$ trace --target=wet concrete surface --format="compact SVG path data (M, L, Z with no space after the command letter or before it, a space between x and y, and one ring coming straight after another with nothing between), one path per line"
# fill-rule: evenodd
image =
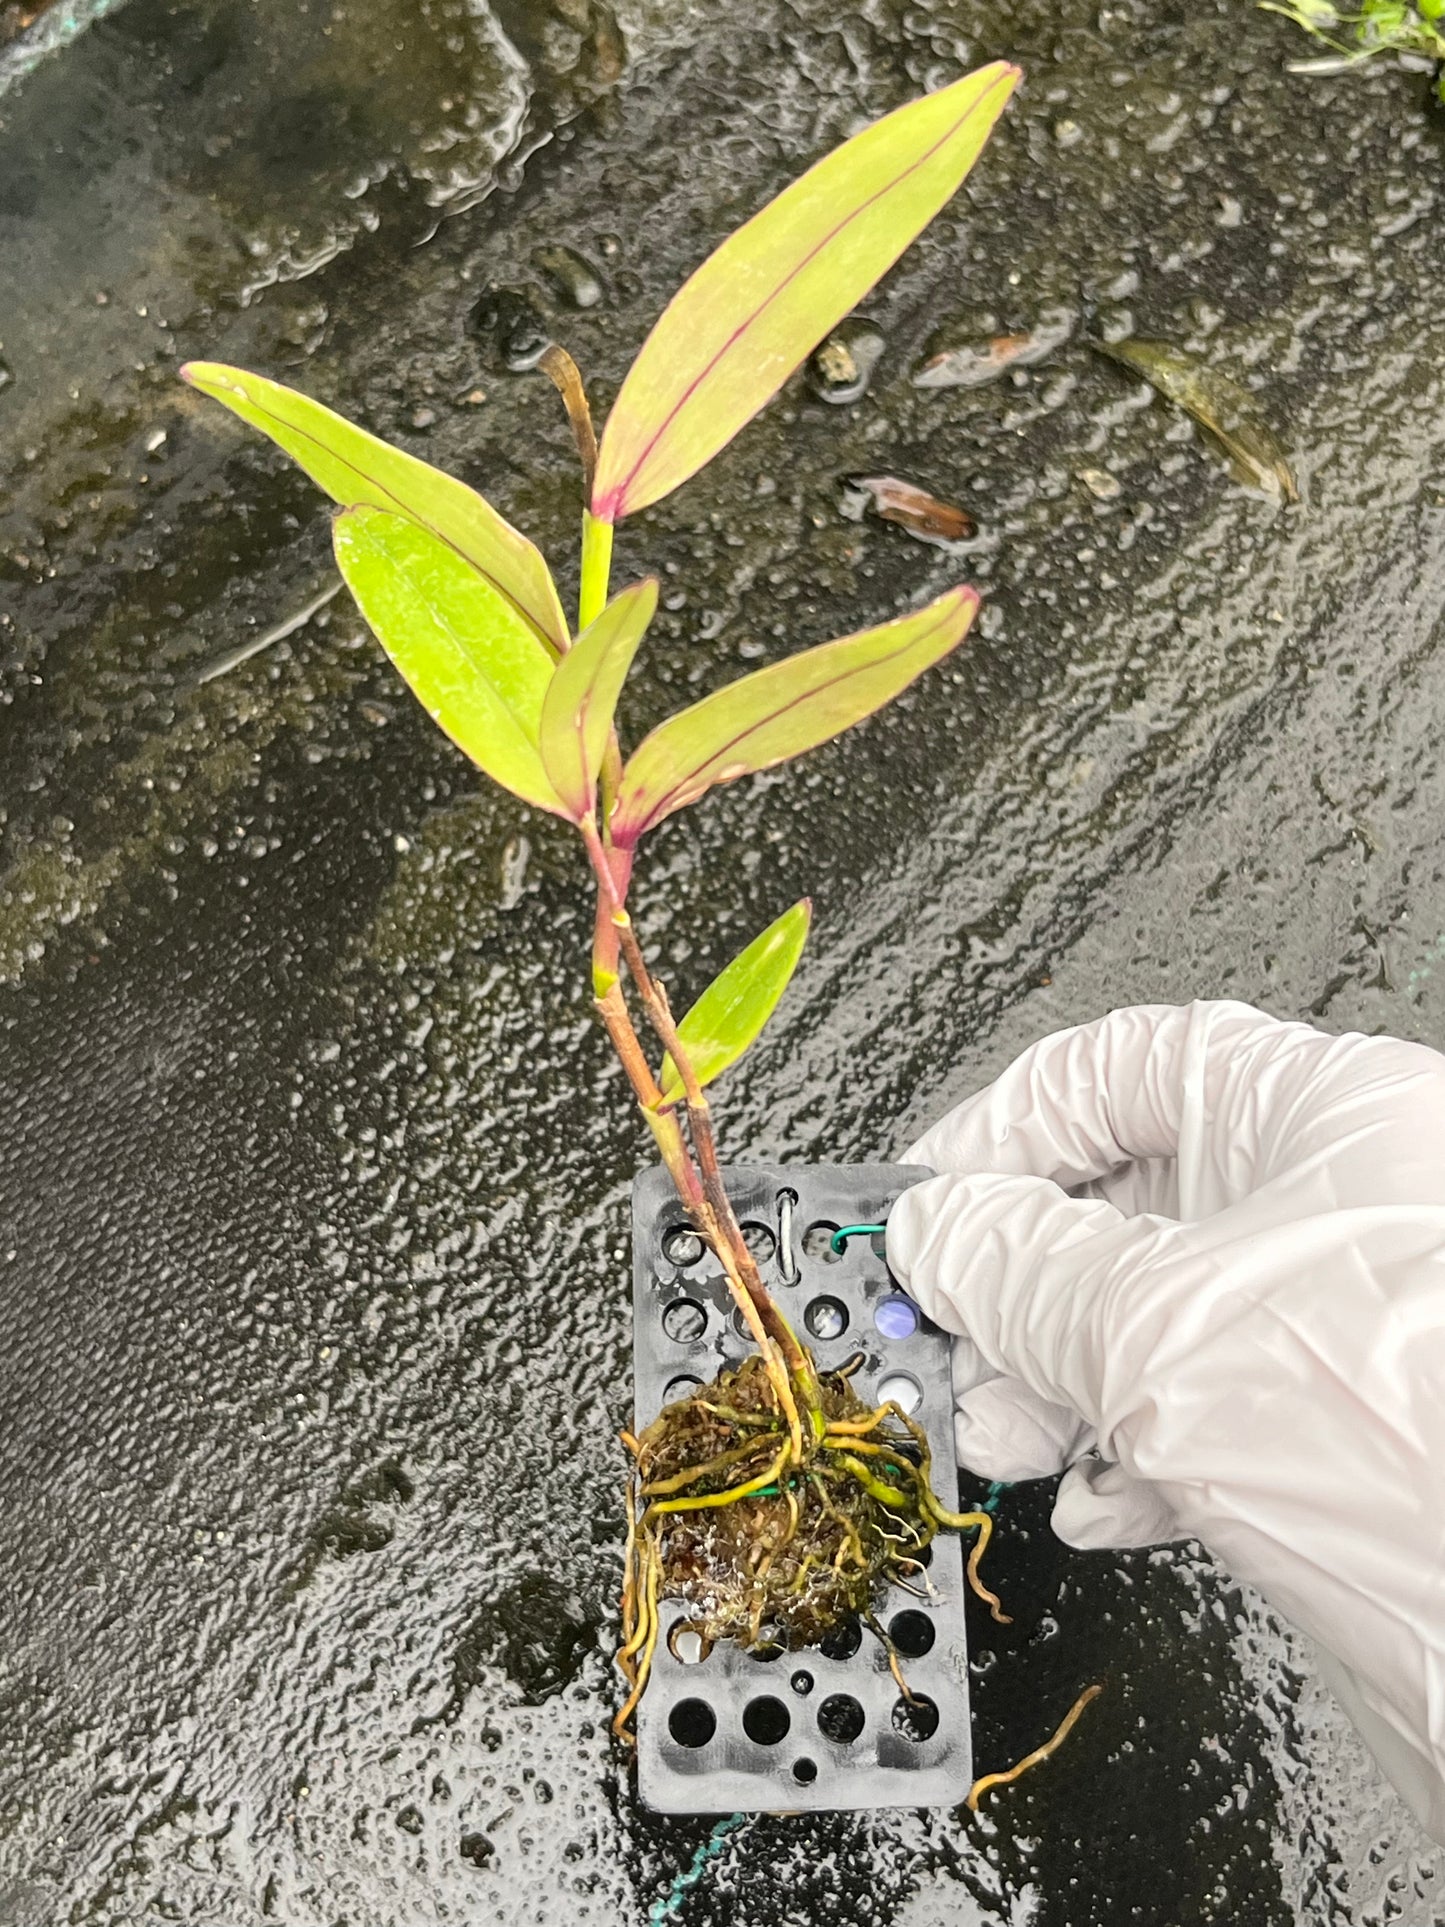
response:
M1018 58L1028 84L967 190L866 308L886 347L859 404L829 406L799 382L710 472L621 534L618 574L661 568L665 604L626 699L631 729L739 670L974 577L989 603L971 648L863 734L673 822L655 839L636 908L681 996L802 890L817 896L816 934L780 1028L733 1079L722 1108L730 1155L811 1159L884 1155L1036 1034L1128 1000L1217 995L1444 1045L1445 268L1440 254L1442 125L1417 75L1289 78L1290 30L1234 0L1203 4L754 6L370 4L364 8L131 0L0 96L0 824L6 1152L1 1192L0 1919L10 1924L644 1922L709 1830L641 1813L608 1735L628 1349L625 1190L644 1149L585 1003L586 892L562 832L471 776L392 678L348 601L212 680L207 666L303 605L329 577L326 512L305 481L174 378L189 353L287 378L478 483L567 570L577 508L564 420L542 379L508 374L467 322L488 286L525 288L606 399L673 285L726 230L855 123L988 57ZM756 1820L730 1836L675 1916L692 1927L1374 1923L1445 1921L1445 1860L1420 1837L1314 1682L1308 1654L1192 1550L1078 1556L1050 1539L1045 1489L1010 1494L994 1570L1016 1625L977 1625L976 1757L987 1768L1035 1745L1086 1682L1108 1683L1063 1755L988 1811ZM1251 385L1293 451L1304 501L1284 510L1242 491L1179 415L1084 345L1086 329L1181 341ZM981 387L929 392L908 378L941 328L963 341L1026 329L1064 305L1081 326L1051 358ZM982 534L960 555L843 513L843 476L900 473L975 514ZM545 261L577 253L604 297L580 308Z

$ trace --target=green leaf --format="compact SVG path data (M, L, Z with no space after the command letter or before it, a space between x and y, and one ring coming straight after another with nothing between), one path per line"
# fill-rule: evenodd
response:
M449 544L405 516L365 506L346 509L334 521L334 548L341 572L381 645L434 720L488 776L526 801L558 814L568 814L545 772L538 749L541 714L554 667L553 658L513 603Z
M610 523L660 500L703 466L761 409L808 354L877 282L961 185L1021 75L1016 67L998 61L893 112L834 150L719 246L677 293L645 343L624 382L602 437L591 513Z
M741 1057L766 1025L791 978L803 948L811 918L811 901L804 898L782 915L725 967L698 999L678 1026L679 1036L700 1085L706 1086ZM684 1097L683 1084L670 1055L664 1058L660 1082L663 1103L672 1104Z
M976 590L962 585L913 614L795 655L727 686L664 722L644 740L625 768L611 825L613 842L627 849L674 810L696 800L712 787L782 763L826 741L877 711L963 640L980 601Z
M540 754L546 774L572 820L581 823L593 813L597 780L609 739L617 700L639 643L655 613L658 590L657 579L648 579L621 592L580 636L555 670L543 704L540 725Z
M569 635L556 590L542 554L474 490L453 477L371 435L305 395L263 377L224 365L194 362L181 368L181 377L275 441L341 507L364 505L404 514L449 544L508 600L556 656L565 651Z

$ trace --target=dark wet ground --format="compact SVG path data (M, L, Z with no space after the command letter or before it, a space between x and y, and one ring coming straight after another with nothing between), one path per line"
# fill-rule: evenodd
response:
M641 1814L606 1737L619 1531L613 1428L628 1406L625 1189L643 1148L584 1002L585 895L561 832L474 780L393 681L348 603L220 678L205 667L305 603L329 576L326 514L304 481L173 378L187 353L237 361L295 381L476 481L559 559L572 548L575 500L560 409L540 378L508 376L465 324L488 283L531 284L604 398L674 283L729 227L856 121L996 54L1021 60L1029 83L967 192L868 307L887 344L866 400L843 410L792 391L709 474L623 533L620 569L662 568L666 603L627 701L634 726L743 667L934 593L966 567L990 595L976 643L881 723L787 774L719 797L657 838L638 906L682 994L797 893L818 897L816 936L782 1027L731 1086L727 1150L808 1160L883 1154L1037 1033L1127 1000L1219 995L1445 1044L1445 265L1440 254L1442 126L1418 77L1289 78L1290 30L1243 4L889 4L499 5L131 0L0 97L0 662L5 1114L0 1572L0 1921L405 1927L436 1922L642 1923L709 1829ZM690 1927L1108 1927L1445 1921L1445 1867L1383 1787L1278 1624L1189 1552L1073 1556L1050 1540L1042 1491L1011 1494L995 1567L1017 1625L978 1628L976 1755L986 1768L1035 1744L1087 1681L1109 1684L1060 1759L974 1821L950 1812L752 1823L731 1836L678 1916ZM1282 511L1240 490L1176 414L1078 343L990 387L921 392L906 377L940 326L967 340L1027 326L1058 305L1219 358L1287 425L1305 501ZM841 476L901 472L974 512L983 532L965 561L841 512ZM535 263L559 243L581 250L606 298L573 311Z

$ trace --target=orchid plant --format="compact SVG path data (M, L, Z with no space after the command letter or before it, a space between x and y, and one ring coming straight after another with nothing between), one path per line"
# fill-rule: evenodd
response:
M776 1420L775 1484L829 1449L837 1418L806 1350L765 1288L723 1186L707 1089L757 1038L782 996L805 942L811 905L799 901L731 961L680 1020L647 963L627 906L639 843L666 818L715 788L790 760L872 715L963 641L979 603L974 588L958 585L919 610L782 659L669 716L625 756L613 724L620 690L657 606L655 578L608 593L615 525L656 503L697 473L745 427L950 199L974 163L1020 77L999 61L898 109L836 148L724 242L680 289L639 351L596 442L582 379L567 353L554 345L542 360L568 407L585 475L577 631L572 634L543 554L475 490L277 382L227 366L191 362L182 376L280 445L338 505L333 540L339 569L382 647L438 725L494 782L575 828L596 886L591 994L690 1222L718 1257L770 1385Z

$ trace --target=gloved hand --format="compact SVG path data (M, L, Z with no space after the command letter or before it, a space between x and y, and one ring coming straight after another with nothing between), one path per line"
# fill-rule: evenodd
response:
M1119 1547L1195 1536L1320 1646L1322 1671L1392 1781L1434 1837L1445 1843L1445 1056L1397 1039L1326 1035L1234 1003L1132 1008L1044 1040L918 1140L906 1158L940 1172L899 1199L888 1226L889 1264L933 1320L955 1333L958 1456L979 1475L1010 1481L1065 1471L1052 1518L1059 1536L1078 1547Z

